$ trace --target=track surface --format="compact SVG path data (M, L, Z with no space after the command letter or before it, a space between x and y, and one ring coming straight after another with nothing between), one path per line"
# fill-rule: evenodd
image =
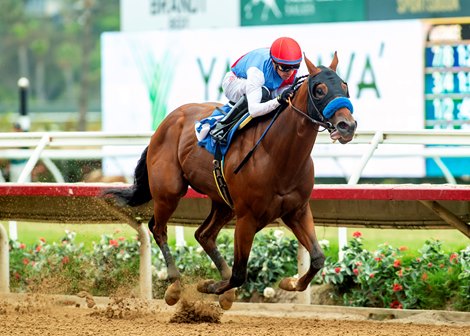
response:
M323 313L303 311L292 306L276 311L272 303L267 310L238 308L222 313L219 323L170 323L177 310L156 301L144 302L137 299L125 299L113 305L97 302L93 308L88 308L84 298L63 297L59 299L48 296L32 296L10 295L0 297L0 335L46 335L61 336L98 335L102 336L131 335L159 336L166 335L202 336L207 335L235 336L258 335L262 336L289 335L327 336L342 335L369 336L381 335L406 336L470 336L470 321L466 318L470 315L460 315L457 319L448 317L438 312L428 312L402 318L382 321L372 320L362 314L343 314L332 312ZM376 317L388 319L387 313Z

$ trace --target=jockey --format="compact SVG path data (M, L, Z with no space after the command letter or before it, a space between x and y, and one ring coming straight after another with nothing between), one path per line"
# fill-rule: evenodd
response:
M273 42L270 48L262 48L256 49L242 56L232 65L231 70L225 76L222 83L222 87L225 95L230 101L229 105L234 107L220 120L210 132L213 137L219 140L223 140L228 132L247 111L252 118L264 115L272 111L281 105L286 106L289 98L293 96L293 90L290 86L294 81L302 59L302 54L300 46L294 39L287 37L280 37Z

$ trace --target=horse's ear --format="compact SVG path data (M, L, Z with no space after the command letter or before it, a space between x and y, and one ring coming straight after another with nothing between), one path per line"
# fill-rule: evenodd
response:
M333 59L329 67L331 69L336 72L337 64L338 66L338 61L337 52L335 51Z
M306 65L310 75L315 75L320 72L322 71L317 67L306 57L305 53L304 52L304 57Z

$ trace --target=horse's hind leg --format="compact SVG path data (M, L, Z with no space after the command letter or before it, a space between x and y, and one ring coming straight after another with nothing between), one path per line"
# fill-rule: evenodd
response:
M211 212L195 233L195 237L204 250L215 264L221 275L222 279L227 280L231 278L231 270L217 248L216 239L220 231L234 216L232 209L226 205L221 203L212 202Z
M313 218L309 204L307 203L306 205L294 213L283 217L282 219L284 222L293 232L300 244L304 245L310 256L310 265L308 271L303 276L298 279L294 278L285 278L280 282L279 287L285 290L292 291L304 291L310 283L315 275L324 265L325 257L317 240L315 230Z
M177 194L161 193L160 196L154 194L154 215L149 222L149 228L153 235L155 240L161 251L165 260L167 266L168 276L169 279L172 284L168 287L165 296L165 300L169 305L173 305L178 302L181 292L181 286L179 280L181 276L177 268L168 246L167 225L168 220L175 210L178 204L180 198Z

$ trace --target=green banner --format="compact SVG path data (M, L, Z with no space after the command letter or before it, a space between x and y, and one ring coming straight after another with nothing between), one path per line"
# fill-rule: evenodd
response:
M465 17L470 16L470 0L366 0L366 16L367 20L379 20L402 19L427 18L438 18L461 17Z
M364 0L241 0L240 6L241 16L241 26L267 25L292 24L330 22L359 21L365 21L365 9Z

